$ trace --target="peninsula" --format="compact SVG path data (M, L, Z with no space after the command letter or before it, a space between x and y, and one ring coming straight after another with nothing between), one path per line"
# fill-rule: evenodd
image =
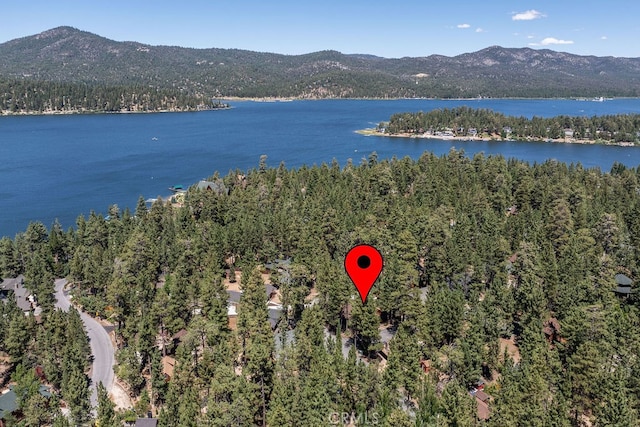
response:
M451 109L438 109L427 112L410 112L393 114L388 122L381 122L376 128L362 130L358 132L367 135L455 140L539 141L564 143L599 144L606 144L626 146L634 146L640 143L640 114L626 114L584 117L576 117L563 115L550 118L535 117L531 118L507 116L488 109L475 109L467 107L459 107Z
M166 112L199 111L229 108L229 104L207 97L201 93L191 94L182 93L171 89L145 86L140 84L118 85L109 85L79 82L65 82L35 81L0 77L0 115L29 115L103 113Z

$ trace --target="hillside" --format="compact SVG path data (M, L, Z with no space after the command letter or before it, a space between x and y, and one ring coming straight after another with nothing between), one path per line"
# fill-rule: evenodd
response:
M640 96L640 58L624 58L581 56L547 50L493 47L452 57L437 55L415 58L388 59L369 55L348 55L333 51L325 51L296 56L231 49L197 49L167 46L152 46L134 42L118 42L69 27L60 27L45 32L0 44L0 78L110 85L143 85L206 96L326 98L332 97L554 97L589 96Z

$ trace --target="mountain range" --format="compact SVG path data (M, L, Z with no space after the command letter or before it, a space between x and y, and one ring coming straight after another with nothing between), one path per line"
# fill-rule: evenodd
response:
M543 49L490 47L476 52L450 57L438 55L392 59L360 54L345 54L335 51L324 51L300 55L287 55L232 49L198 49L168 46L153 46L135 42L119 42L70 27L59 27L39 34L13 40L0 44L0 79L123 86L134 85L210 97L375 98L422 97L553 97L640 96L640 58L627 58L582 56Z

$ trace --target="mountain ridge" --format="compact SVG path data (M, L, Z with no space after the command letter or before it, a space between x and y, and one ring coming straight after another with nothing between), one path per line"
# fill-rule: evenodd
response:
M60 26L35 35L19 38L0 44L0 77L58 82L113 85L140 84L194 94L221 97L290 97L294 98L405 97L556 97L579 96L640 96L640 58L583 56L546 49L490 47L450 57L436 54L421 57L387 58L366 54L345 54L331 49L299 55L290 55L237 49L197 48L145 44L134 41L116 41L68 26Z

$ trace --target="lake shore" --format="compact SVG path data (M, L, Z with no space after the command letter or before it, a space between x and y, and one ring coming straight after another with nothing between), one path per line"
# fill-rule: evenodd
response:
M57 110L35 111L18 111L14 112L6 110L0 110L0 117L21 116L58 116L81 115L118 114L143 114L166 113L183 113L209 111L228 110L234 108L228 105L223 107L192 109L194 108L186 109L177 108L171 109L146 110L139 110L131 111L127 110L115 111L87 110Z
M505 141L520 142L540 142L570 144L593 145L608 145L626 147L635 147L636 143L623 141L619 142L604 140L592 140L569 138L558 138L554 139L546 138L529 138L523 139L503 138L499 135L487 136L451 136L428 134L429 133L417 134L407 133L389 134L381 132L374 128L357 130L356 133L366 136L372 136L411 139L430 139L444 141L469 141L488 142L492 141L501 142Z

